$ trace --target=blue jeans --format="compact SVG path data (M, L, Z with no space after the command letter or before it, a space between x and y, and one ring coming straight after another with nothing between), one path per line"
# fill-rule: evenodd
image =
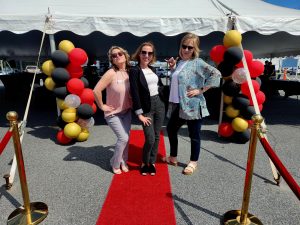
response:
M144 116L152 118L151 119L151 125L147 126L143 126L144 133L145 137L145 142L143 147L143 151L142 162L145 164L155 164L157 155L161 128L163 124L164 120L165 112L165 106L158 95L154 95L156 96L151 96L151 108L149 113L145 113Z
M189 120L185 120L181 118L179 118L179 105L178 103L176 107L171 114L170 118L167 125L167 129L170 146L170 156L175 157L177 157L178 151L178 132L180 128L183 124L187 123L188 130L191 144L191 153L190 160L193 161L198 161L200 153L201 140L200 133L202 123L202 119Z
M111 128L117 137L117 142L116 142L113 156L110 161L111 166L114 168L120 168L121 163L123 164L127 162L128 158L129 137L131 124L131 110L129 109L130 110L113 115L109 116L105 118L109 127Z

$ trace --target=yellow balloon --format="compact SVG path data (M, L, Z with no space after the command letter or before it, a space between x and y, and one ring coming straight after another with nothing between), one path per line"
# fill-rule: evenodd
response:
M231 118L234 118L238 116L240 112L239 110L234 108L232 105L228 105L225 110L226 115Z
M74 44L70 41L66 40L64 40L60 42L58 47L60 51L61 50L65 52L68 53L73 49L75 48Z
M72 138L77 138L81 131L81 127L76 123L75 122L71 122L71 123L66 124L64 128L64 133L67 137Z
M83 128L81 132L79 134L76 139L78 139L76 140L82 142L87 140L89 136L89 131L88 130Z
M232 127L235 131L240 132L241 132L245 131L248 127L248 122L246 120L239 117L237 117L233 119L232 123Z
M76 110L75 108L69 107L71 108L67 108L63 110L62 115L61 115L63 120L66 122L71 123L69 122L73 122L77 119Z
M53 89L54 89L56 85L52 78L51 77L47 77L45 80L44 84L47 89L51 91L53 91Z
M64 100L62 99L57 98L56 101L57 99L57 106L62 110L64 110L68 108L68 106L66 105Z
M229 30L229 32L228 30L224 36L223 41L224 46L228 48L231 47L236 46L240 46L242 41L242 36L240 32L236 30Z
M228 105L232 103L232 101L233 97L231 96L224 95L223 100L224 100L224 104L225 103Z
M42 69L43 73L49 76L51 76L52 73L55 68L54 64L53 64L52 60L49 60L45 61L42 65Z

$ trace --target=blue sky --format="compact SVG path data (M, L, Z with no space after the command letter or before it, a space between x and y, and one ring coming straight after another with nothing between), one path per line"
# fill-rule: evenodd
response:
M300 0L264 0L265 2L276 5L284 7L296 9L300 10Z

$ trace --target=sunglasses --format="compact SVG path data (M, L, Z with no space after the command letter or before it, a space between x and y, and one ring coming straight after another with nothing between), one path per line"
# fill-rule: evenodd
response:
M118 57L118 56L121 57L125 54L123 52L119 52L117 53L112 53L111 55L113 59L114 57L114 59Z
M187 48L189 51L193 50L194 47L192 46L188 46L183 44L181 45L182 49L186 50Z
M141 54L144 55L153 56L153 52L141 51Z

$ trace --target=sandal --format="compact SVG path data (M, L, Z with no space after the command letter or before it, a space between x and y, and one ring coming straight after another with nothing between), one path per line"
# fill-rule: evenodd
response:
M177 162L176 157L168 156L170 157L164 157L161 159L162 161L167 163L173 166L177 166L178 164L178 160ZM173 159L173 160L170 159L174 158ZM174 159L175 157L175 161Z
M122 173L121 169L116 168L112 168L113 173L116 174L121 174Z
M189 163L188 164L184 169L183 172L184 175L192 175L196 169L197 167L197 165L191 162Z
M121 163L121 167L122 171L126 173L129 172L129 169L126 163Z

